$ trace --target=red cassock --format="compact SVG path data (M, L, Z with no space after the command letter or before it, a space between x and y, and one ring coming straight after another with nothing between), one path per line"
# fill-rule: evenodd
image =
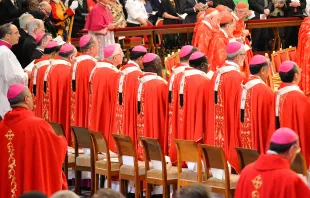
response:
M116 74L113 81L114 85L112 89L112 112L111 110L112 116L112 128L111 133L126 135L130 136L135 143L137 141L136 132L136 116L137 102L136 104L138 78L142 73L138 65L132 63L128 63L130 64L125 65L120 68L120 72ZM116 149L114 141L112 137L113 136L109 136L109 146L110 150L115 151Z
M212 38L212 28L211 24L204 20L200 23L202 24L197 28L197 33L195 38L193 38L193 46L197 47L199 50L199 51L203 53L207 56L208 56L209 44Z
M39 91L43 92L43 100L42 115L44 120L62 124L65 131L66 137L69 144L71 143L70 115L70 79L71 65L68 61L58 59L54 59L48 67L44 75L43 82L43 89L39 90Z
M96 59L88 55L80 55L75 58L75 62L71 69L71 89L70 93L71 97L71 111L70 109L71 115L70 117L71 121L71 126L89 127L88 126L89 101L89 80L90 74L96 64Z
M226 47L229 42L229 38L227 34L221 29L214 29L213 34L212 32L212 37L211 41L209 45L208 54L208 61L210 65L210 70L215 71L216 71L216 69L224 64L226 59Z
M283 197L296 198L303 198L310 197L310 192L308 187L304 181L294 172L290 170L290 166L289 161L276 154L264 154L259 157L257 161L245 167L238 181L235 193L235 198L241 198L258 197L265 198L278 197L285 198Z
M192 44L193 46L197 46L197 37L199 37L198 32L198 31L203 24L201 19L200 21L198 21L196 22L194 27L193 34Z
M192 68L186 68L181 78L179 92L178 97L179 95L178 102L178 126L179 128L178 133L186 136L182 137L187 140L192 140L197 141L203 138L201 134L195 134L196 117L198 97L197 96L200 91L201 93L200 87L205 84L209 84L210 79L207 76L207 74L199 70Z
M18 197L23 193L36 190L36 191L40 191L50 196L54 193L63 189L67 189L67 184L65 176L62 170L62 165L64 161L67 149L67 145L66 140L62 137L57 136L49 124L42 119L35 116L33 112L25 108L17 107L5 115L4 119L0 124L0 129L1 133L0 138L0 147L1 151L0 162L0 180L2 181L0 187L0 198Z
M167 91L168 89L166 81L154 73L147 72L143 74L139 77L139 81L137 86L138 90L137 97L136 96L137 108L136 116L137 118L137 137L141 136L154 138L158 138L160 143L163 149L165 138L165 132L162 126L164 126L166 117L166 113L165 109L167 104ZM137 150L138 158L142 161L144 157L143 152L143 147L140 141L137 138Z
M171 162L176 162L177 158L177 154L174 139L184 139L185 135L185 134L178 133L178 109L179 103L178 98L180 82L181 81L182 73L185 69L185 68L189 68L189 65L181 63L172 68L172 74L169 80L168 85L168 102L166 108L166 131L164 149L165 155L166 153L170 156Z
M244 77L240 72L238 65L230 61L226 61L224 65L220 67L216 73L213 76L210 83L210 89L208 90L207 107L208 115L206 118L206 131L204 139L205 143L208 144L222 147L228 160L233 167L238 171L239 163L233 146L238 142L234 142L236 138L231 134L236 134L236 130L238 130L239 121L238 117L240 109L238 99L239 92L241 83L244 79Z
M115 76L118 72L118 70L115 66L110 63L106 61L98 61L95 68L92 70L89 81L90 82L89 107L89 129L102 132L105 135L106 139L109 139L111 132L111 115L112 105L114 105L115 99L115 95L112 95L112 89L114 86L114 80Z
M239 119L240 127L235 136L239 139L238 141L239 145L234 145L243 148L255 149L260 153L265 153L268 144L268 138L271 136L268 132L270 128L270 110L272 107L274 96L274 94L270 88L257 76L251 76L242 82L242 86L240 90L238 99L239 105Z
M309 139L310 129L310 118L309 114L310 110L310 99L305 96L298 86L293 84L287 83L281 83L275 96L272 110L271 115L271 123L276 124L276 128L282 127L286 127L291 129L297 133L299 137L299 139L301 150L305 157L306 162L308 167L310 163L310 143ZM271 127L271 132L275 131L275 127Z
M38 91L42 89L43 85L43 79L46 69L50 63L50 61L48 57L46 56L42 56L41 58L34 61L34 66L32 70L29 86L30 92L32 93L34 106L33 111L34 111L36 116L42 118L42 109L43 93L44 92Z

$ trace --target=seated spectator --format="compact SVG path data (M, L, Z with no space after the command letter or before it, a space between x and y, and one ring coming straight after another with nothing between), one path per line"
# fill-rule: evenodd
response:
M111 0L108 6L111 12L113 17L113 21L115 25L115 28L122 28L126 27L126 19L123 11L123 7L121 3L118 2L118 0Z
M77 38L81 36L78 35L78 32L84 29L85 23L86 21L85 14L89 13L88 12L88 5L86 1L78 1L78 7L75 9L74 22L73 24L71 37L73 38ZM74 0L69 0L68 4L71 5L73 1Z
M128 16L127 21L127 26L130 27L147 26L148 15L143 1L141 0L127 0L126 3L125 7L127 11Z
M211 198L211 196L209 190L207 186L202 184L194 184L187 186L180 189L177 193L176 198Z
M36 38L37 47L33 53L32 52L31 61L32 61L36 59L37 59L41 58L44 54L44 50L46 45L52 40L52 38L51 34L47 33L41 33L37 35Z
M68 190L63 190L58 192L57 192L50 197L53 198L78 198L80 197L73 192Z
M94 198L126 198L123 195L118 192L114 191L111 189L106 188L104 189L99 189L97 193L92 197Z

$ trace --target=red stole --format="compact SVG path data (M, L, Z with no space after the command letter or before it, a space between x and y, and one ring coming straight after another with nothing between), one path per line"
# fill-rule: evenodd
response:
M226 47L229 42L229 38L222 32L225 30L220 29L218 30L214 30L212 34L212 38L210 44L209 43L208 56L208 60L211 65L210 66L210 70L215 71L216 71L216 67L217 68L224 64L226 59Z
M71 98L70 110L71 114L70 119L71 117L71 126L88 127L88 115L89 111L88 107L89 101L89 80L90 74L96 64L96 59L88 55L80 55L75 58L75 62L71 68L70 92Z
M67 189L67 184L65 176L62 170L62 164L63 164L67 149L67 144L64 138L57 136L49 124L42 119L35 117L34 113L31 111L21 107L16 107L5 115L4 119L0 124L0 129L1 133L0 138L0 147L1 151L0 162L0 179L2 181L0 188L0 197L18 197L24 193L34 190L40 191L50 196L54 193L63 189Z

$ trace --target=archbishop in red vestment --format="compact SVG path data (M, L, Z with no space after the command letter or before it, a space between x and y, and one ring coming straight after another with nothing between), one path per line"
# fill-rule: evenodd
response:
M236 187L235 196L237 198L245 198L254 197L269 198L273 197L284 198L305 198L310 197L310 192L306 182L301 179L302 178L290 169L290 165L294 160L297 153L300 152L298 137L295 132L288 128L280 128L272 135L269 149L266 154L262 154L255 162L245 167L245 168L242 172Z
M235 169L238 169L238 160L234 148L236 139L233 134L235 134L239 124L238 117L239 113L238 98L241 83L244 79L244 76L240 73L239 66L243 64L245 56L245 51L243 45L237 42L230 42L226 48L228 60L217 71L213 76L210 83L210 88L208 91L207 106L208 116L206 116L206 131L204 141L207 144L218 146L222 147L229 161Z
M74 46L70 44L64 44L59 51L59 56L63 59L56 59L52 60L45 73L44 78L43 90L39 90L43 92L43 107L42 112L43 118L47 121L56 122L62 124L65 131L66 137L69 144L71 141L70 116L70 81L71 63L73 63L74 58L76 54L76 50Z
M99 61L96 63L96 67L92 70L89 81L90 85L89 102L89 129L102 132L106 139L109 139L111 132L111 127L112 105L114 105L116 95L111 93L115 83L114 81L115 75L119 72L116 66L121 65L123 57L124 56L121 48L119 44L112 44L104 48L104 56L107 58L103 61Z
M96 60L95 58L98 54L98 42L95 36L88 35L84 35L80 40L79 45L80 43L80 49L82 53L75 58L75 62L71 68L71 92L70 90L71 100L70 108L71 116L70 115L71 122L71 126L78 126L88 128L89 99L89 80L90 74L96 64Z
M290 61L285 61L280 65L279 72L280 77L282 82L279 87L274 99L271 117L271 123L276 124L276 128L283 127L287 127L295 131L298 135L300 139L300 144L302 153L304 154L307 166L308 167L310 163L310 144L309 140L310 122L310 118L309 114L310 110L310 99L305 96L298 86L300 79L300 75L301 69L294 62Z
M0 198L18 197L23 193L36 190L44 193L50 196L54 193L63 189L67 189L67 184L65 176L62 170L62 165L66 155L67 147L66 140L62 137L57 136L51 127L47 122L40 118L35 117L32 111L33 104L31 94L28 88L21 84L14 84L9 88L7 96L13 110L5 114L4 120L0 124L0 147L1 151L0 162L0 178L1 182L0 189Z
M195 37L197 37L197 31L200 27L202 24L203 18L204 20L205 11L200 11L197 15L196 17L197 21L195 24L194 28L193 33L192 45L194 46L196 45L196 41Z
M239 147L252 149L256 150L260 153L265 153L265 151L268 139L270 136L268 132L270 128L270 110L272 106L274 95L273 91L265 83L268 76L269 72L268 60L264 56L260 55L255 55L252 59L250 63L250 67L251 75L246 79L242 83L238 98L240 115L239 118L240 128L238 132L235 136L240 138L239 145L234 145Z
M164 79L160 77L162 70L162 63L160 58L157 54L149 53L143 57L143 64L145 73L139 76L137 87L138 89L136 101L137 101L137 137L142 136L146 137L157 138L163 148L164 144L165 132L163 127L165 123L166 116L166 112L165 110L167 102L167 89L168 91L167 83ZM143 147L140 141L141 140L137 140L137 154L139 159L143 160L144 156Z

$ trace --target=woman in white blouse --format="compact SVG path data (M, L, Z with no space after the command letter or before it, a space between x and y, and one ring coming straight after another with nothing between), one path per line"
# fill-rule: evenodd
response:
M148 15L145 8L145 4L144 0L127 0L126 3L125 7L127 11L128 16L127 19L127 27L146 26L147 26Z

